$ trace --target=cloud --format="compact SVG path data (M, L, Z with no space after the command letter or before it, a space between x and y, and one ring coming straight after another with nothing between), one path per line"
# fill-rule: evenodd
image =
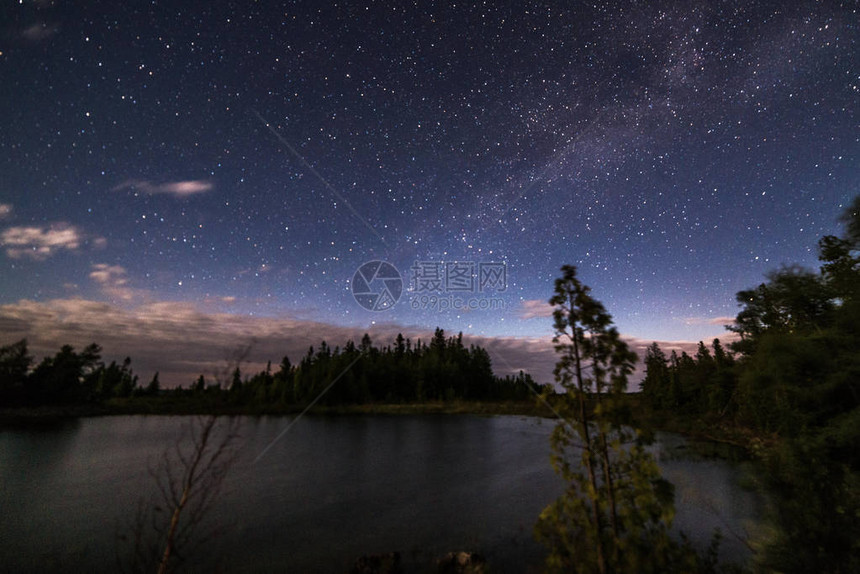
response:
M203 298L203 303L210 305L233 305L238 301L237 297L233 296L207 296Z
M722 316L713 318L699 317L687 317L680 319L687 325L706 325L725 326L734 324L736 318L728 316Z
M547 301L541 300L525 300L521 302L518 316L523 319L541 318L552 317L553 313L553 308Z
M20 32L20 36L24 39L33 42L38 42L48 38L59 32L59 24L48 22L39 22L24 29Z
M8 256L15 259L27 258L38 261L42 261L63 250L76 250L86 243L99 247L103 247L107 241L102 237L88 237L76 227L64 222L59 222L48 226L12 227L7 229L0 234L0 246L4 247Z
M342 326L294 317L260 317L208 311L196 303L178 302L146 302L130 308L110 303L72 298L39 302L23 300L13 304L0 305L0 346L27 337L32 354L38 358L55 354L62 345L69 344L79 348L95 341L104 347L103 359L120 361L127 356L132 357L134 370L145 380L158 370L165 386L187 385L202 373L208 378L224 369L230 356L241 346L250 345L249 363L242 366L243 372L250 374L264 369L268 360L277 365L286 354L296 364L311 346L317 347L323 339L331 346L342 345L348 340L359 341L364 332L368 332L377 346L390 345L399 332L413 341L429 341L433 334L430 330L395 324L377 324L367 328ZM479 345L488 350L495 373L502 376L524 370L541 383L554 381L552 373L557 357L550 337L493 337L464 334L464 343ZM91 277L94 281L119 289L127 288L124 268L99 263L92 268ZM635 391L643 374L641 363L650 340L624 337L640 358L640 367L630 382L630 389ZM695 353L696 341L657 341L667 354L672 351Z
M127 270L120 266L113 266L106 264L94 264L92 267L93 271L90 273L89 277L98 283L103 285L118 286L126 285L127 280L124 276Z
M27 337L32 354L38 358L56 353L64 343L79 348L95 341L104 347L103 359L120 361L128 355L133 359L133 368L144 380L157 370L166 386L187 385L200 374L210 377L224 368L227 359L242 345L251 345L249 364L242 366L243 372L251 373L263 370L270 359L276 365L286 354L296 364L309 348L325 340L332 346L342 345L348 340L359 341L364 332L368 332L376 345L390 345L399 332L413 340L429 341L433 334L430 330L393 324L374 325L367 328L342 326L292 317L257 317L219 312L208 312L195 303L163 302L142 303L130 309L116 304L76 298L38 302L26 300L0 306L0 345ZM478 344L487 348L498 374L514 373L521 369L528 371L539 380L551 381L551 340L463 336L466 344ZM125 280L124 269L100 263L92 268L91 279L110 287Z
M13 206L10 204L0 203L0 219L8 218L12 214L13 210Z
M109 297L114 301L120 300L126 302L134 300L146 300L149 296L149 292L144 290L132 288L126 275L126 269L120 266L100 263L98 264L93 264L89 276L94 282L98 284L102 293Z
M146 180L128 180L113 188L114 191L130 189L152 195L157 194L165 194L172 195L176 197L185 197L210 191L214 187L211 182L204 180L190 180L167 182L158 184L154 184Z

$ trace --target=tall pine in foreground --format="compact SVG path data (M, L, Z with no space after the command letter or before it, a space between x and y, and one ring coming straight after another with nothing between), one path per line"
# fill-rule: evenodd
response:
M630 426L621 407L628 376L634 368L636 356L621 339L604 307L577 278L575 266L564 266L550 302L554 307L555 333L554 342L559 358L555 370L556 381L566 390L557 403L560 419L551 436L552 466L567 484L565 493L541 513L535 529L536 538L548 547L547 571L597 573L691 571L698 568L696 555L688 546L676 543L668 533L674 513L672 484L662 479L654 457L645 450L640 433Z

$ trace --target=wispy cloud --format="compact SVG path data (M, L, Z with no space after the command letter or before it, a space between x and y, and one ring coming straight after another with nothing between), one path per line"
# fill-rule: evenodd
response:
M26 300L0 306L0 332L3 336L2 344L26 337L35 356L52 355L65 343L79 348L95 341L104 347L104 355L107 360L120 360L126 356L132 357L135 370L145 378L158 369L162 381L167 385L188 384L201 373L208 376L222 368L226 359L240 345L251 344L250 363L242 369L249 373L264 369L267 361L278 363L285 354L296 362L312 347L325 340L332 345L341 345L347 340L359 341L364 332L368 332L377 345L391 344L399 332L415 341L429 341L433 332L394 324L374 325L367 328L349 327L291 317L266 318L219 312L206 312L204 307L193 303L161 302L142 303L131 308L112 303L73 298L38 302ZM540 380L551 380L552 362L546 363L553 353L550 340L463 336L466 344L476 343L489 349L497 373L505 374L524 369ZM121 283L116 289L126 288L125 275L118 266L101 265L92 267L91 279L106 285Z
M7 218L12 215L13 209L12 204L0 203L0 220Z
M59 25L51 22L38 22L20 31L20 36L24 39L33 42L38 42L48 38L59 32Z
M724 316L710 318L704 317L687 317L680 319L687 325L704 325L725 326L733 324L735 321L735 317Z
M551 317L553 313L553 308L546 300L522 300L518 313L518 316L522 319L542 318Z
M38 261L44 260L63 250L76 250L86 243L101 248L106 242L104 238L88 236L76 227L64 222L60 222L46 226L30 226L12 227L5 230L0 235L0 245L5 249L7 256L17 259L27 258Z
M89 275L91 279L102 285L122 286L128 283L125 277L126 271L123 267L117 265L113 266L106 264L94 264L92 267L93 271Z
M237 301L237 297L233 296L208 296L203 299L203 302L210 305L214 304L216 305L220 304L229 305L235 304Z
M93 264L89 276L91 280L98 284L103 294L115 301L119 300L126 302L134 300L143 300L150 296L148 292L140 289L136 289L130 286L126 270L123 266L100 263L98 264Z
M152 195L157 194L166 194L178 197L185 197L210 191L214 186L211 182L204 180L189 180L166 182L155 184L145 180L140 180L132 179L124 182L113 188L114 191L129 189Z

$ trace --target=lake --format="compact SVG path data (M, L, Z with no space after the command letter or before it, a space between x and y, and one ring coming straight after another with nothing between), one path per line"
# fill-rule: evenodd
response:
M362 554L399 551L406 568L419 571L446 552L463 550L481 552L494 572L523 572L541 564L544 549L533 541L532 529L539 512L562 493L562 483L549 466L549 439L554 421L516 416L304 416L255 463L256 459L289 424L292 417L239 417L239 451L210 519L222 532L195 561L203 572L217 565L228 572L344 572ZM0 429L0 571L20 572L113 570L119 533L126 532L140 500L150 497L156 486L149 471L161 453L175 443L188 417L116 416L78 419L40 429ZM715 527L725 534L721 556L746 561L749 551L726 532L753 528L763 509L759 495L743 488L749 469L748 463L698 456L683 437L663 434L655 446L664 476L676 485L676 527L686 532L700 548L706 546Z

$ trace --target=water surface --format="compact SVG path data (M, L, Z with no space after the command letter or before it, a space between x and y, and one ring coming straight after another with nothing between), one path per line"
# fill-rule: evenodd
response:
M223 531L197 563L219 564L229 571L343 572L361 554L399 551L407 565L417 570L452 549L478 551L487 557L494 572L521 572L541 563L543 551L533 540L532 529L539 512L562 492L562 484L549 466L549 439L553 421L513 416L406 416L304 417L255 464L254 460L291 421L286 417L240 417L240 451L211 518ZM187 417L121 416L79 419L45 429L0 430L0 570L13 572L103 570L115 562L117 533L124 531L139 501L151 497L155 484L148 470L164 450L174 444ZM742 488L745 466L724 460L687 456L687 441L674 435L662 435L656 448L665 477L676 483L677 524L701 547L706 546L715 527L742 532L759 515L760 501L756 495ZM745 548L729 536L723 546L723 557L747 558Z

